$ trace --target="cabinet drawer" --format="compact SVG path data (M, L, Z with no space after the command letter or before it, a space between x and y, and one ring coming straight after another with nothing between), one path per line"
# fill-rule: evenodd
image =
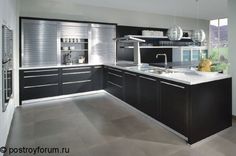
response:
M107 80L109 81L120 86L124 85L122 84L123 78L124 77L120 74L118 74L114 72L109 70L107 73L107 77L108 75Z
M50 75L33 76L24 76L24 83L23 85L24 87L29 86L35 86L39 85L52 84L58 83L59 79L58 81L58 75L56 74L52 74Z
M91 79L92 75L91 71L81 71L79 72L67 73L63 73L62 76L62 82L72 82L76 81L89 80Z
M40 98L56 96L59 95L59 88L58 84L51 84L49 85L44 85L31 87L27 87L23 88L23 93L22 100L27 100Z
M122 75L122 70L112 68L108 67L108 71L118 75Z
M64 95L67 94L79 93L84 92L91 91L92 89L92 85L91 80L85 80L85 81L69 82L63 83L62 86L62 91Z
M90 71L91 73L92 68L90 67L75 67L71 68L64 68L62 69L62 73L72 73L79 72Z
M123 99L123 87L121 86L119 86L109 81L106 83L106 91L120 99Z
M57 69L39 69L35 70L27 70L23 71L23 73L24 77L31 76L38 76L49 75L58 74L59 72L59 70Z

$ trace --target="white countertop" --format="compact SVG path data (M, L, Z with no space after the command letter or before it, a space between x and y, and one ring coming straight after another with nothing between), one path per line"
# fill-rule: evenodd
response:
M196 71L189 69L173 69L173 70L178 72L174 73L168 73L158 74L144 71L142 68L143 67L139 68L137 66L129 67L129 65L133 65L126 62L121 62L123 63L111 64L107 64L107 66L129 71L147 75L168 80L185 84L190 85L194 85L198 84L203 83L229 78L231 78L231 76L224 74L217 73L212 75L201 75L196 72ZM158 68L160 67L148 66L151 68Z
M214 75L209 76L201 75L192 70L188 69L181 69L180 72L175 73L171 73L167 74L168 73L158 74L145 71L144 71L142 67L141 68L137 66L134 65L133 62L127 61L120 61L114 64L84 64L64 65L49 66L41 67L23 67L19 69L21 70L40 69L51 68L55 68L74 67L93 66L100 65L104 65L123 70L134 72L141 74L142 74L155 77L164 79L181 83L189 85L193 85L203 83L219 80L228 78L232 78L231 77L230 75L222 74L219 73ZM151 68L158 68L160 67L148 66L147 65L144 67ZM178 72L178 69L174 69L172 70L177 70Z

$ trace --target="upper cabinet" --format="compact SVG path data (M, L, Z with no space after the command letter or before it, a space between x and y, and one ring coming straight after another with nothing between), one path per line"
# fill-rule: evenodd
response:
M42 66L57 65L58 61L57 57L57 34L58 26L56 22L46 21L38 21L26 20L22 20L21 31L21 60L22 66L27 66L25 67L34 66Z
M31 67L54 66L63 64L67 65L78 64L85 64L89 63L94 64L111 63L115 63L116 53L116 48L114 38L116 38L116 24L97 24L86 22L64 21L45 19L21 18L21 67Z
M116 26L114 25L95 24L91 24L90 38L91 42L90 47L90 63L114 63L116 60L116 52L115 54L116 48L116 41L114 40L116 37Z
M175 62L189 62L193 61L194 63L194 61L198 62L199 61L203 58L207 58L208 54L208 48L206 47L181 47L177 48L174 48L172 52L172 61Z

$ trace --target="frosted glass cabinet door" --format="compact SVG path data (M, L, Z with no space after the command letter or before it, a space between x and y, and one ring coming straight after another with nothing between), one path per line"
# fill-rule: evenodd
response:
M190 62L191 60L191 50L184 50L182 51L183 57L182 55L183 59L182 57L183 61L184 62Z
M200 59L200 50L193 50L192 53L192 61L199 61Z

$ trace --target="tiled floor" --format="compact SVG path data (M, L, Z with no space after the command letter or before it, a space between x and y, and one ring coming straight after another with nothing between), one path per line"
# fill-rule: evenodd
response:
M63 147L70 148L69 154L40 154L45 155L92 156L236 156L236 129L235 120L233 127L218 135L210 140L195 146L191 147L183 140L167 130L158 125L155 121L151 119L120 101L105 93L100 93L93 95L62 99L48 102L43 102L18 108L16 110L11 130L8 141L8 147L56 147L60 148ZM17 153L12 155L25 155ZM24 154L27 155L34 155L32 154Z

